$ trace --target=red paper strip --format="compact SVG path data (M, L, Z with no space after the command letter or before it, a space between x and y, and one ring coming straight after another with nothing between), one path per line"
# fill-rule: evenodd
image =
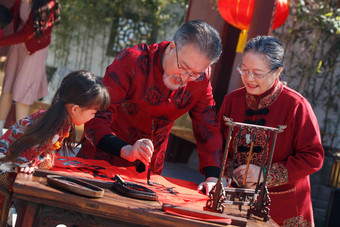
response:
M177 215L183 217L199 220L211 222L225 224L229 225L233 222L232 221L231 219L226 217L222 217L222 215L214 214L209 214L208 212L204 212L195 210L190 210L185 208L173 206L165 204L164 203L162 207L166 214L167 213Z
M74 157L67 157L57 156L55 160L55 166L50 170L60 172L72 172L72 175L98 179L106 181L113 181L116 174L119 174L124 180L136 183L146 187L156 192L159 201L161 205L166 204L170 204L174 206L191 209L192 210L197 210L197 212L203 212L203 210L209 197L197 190L197 185L192 182L156 175L151 175L150 182L153 184L147 185L146 172L140 173L136 172L134 167L116 167L103 160L97 160L85 159ZM191 218L216 222L216 221L221 222L221 220L214 220L217 218L207 217L209 216L200 217L194 216L198 213L193 212L194 217L188 213L180 214ZM169 210L168 208L167 213L171 212L180 215L179 211ZM231 219L222 219L223 224Z

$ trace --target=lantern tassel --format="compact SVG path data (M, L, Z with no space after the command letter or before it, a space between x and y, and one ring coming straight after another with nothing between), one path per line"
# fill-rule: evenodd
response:
M236 51L238 53L243 53L244 48L247 42L248 31L246 30L241 30L241 32L240 32L237 46Z

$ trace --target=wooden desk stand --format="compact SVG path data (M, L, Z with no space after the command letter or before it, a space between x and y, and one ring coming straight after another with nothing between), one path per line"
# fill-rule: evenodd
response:
M11 207L12 193L9 191L8 187L9 188L13 181L8 172L6 172L1 174L0 175L0 196L4 197L3 198L2 207L1 209L0 227L7 226L7 222L9 213L10 205Z
M11 202L11 194L9 190L1 186L0 187L0 196L4 197L3 198L3 202L1 212L0 227L5 227L7 226L7 222L8 218L9 210Z
M214 190L211 191L207 203L206 207L215 211L222 213L224 212L225 205L239 205L240 210L242 205L251 207L247 212L247 218L249 218L253 215L263 218L265 222L270 219L269 210L270 200L266 182L268 178L268 171L265 173L263 181L260 182L262 171L260 171L255 189L249 189L245 188L246 179L256 137L259 132L267 134L267 140L265 146L265 150L264 154L266 154L267 147L269 143L270 134L273 133L274 135L271 146L268 162L265 164L266 155L263 156L261 169L265 168L270 171L275 146L277 135L278 133L283 132L286 126L279 126L275 128L243 123L233 122L232 119L224 117L224 120L229 129L222 163L221 164L221 170L219 178ZM243 180L243 184L238 188L231 187L235 161L235 157L238 151L237 150L240 140L241 134L244 129L251 134L248 134L250 146L245 174ZM239 128L236 139L236 148L232 162L229 178L226 187L223 186L223 178L227 162L229 148L234 128Z
M103 187L105 191L104 196L100 198L91 198L72 193L67 191L50 187L47 183L46 177L41 177L20 173L19 172L13 185L14 202L17 212L17 217L16 226L34 227L51 226L55 226L58 224L64 224L67 226L91 226L95 227L118 226L149 226L208 227L217 226L215 227L227 226L224 224L214 223L173 215L166 214L159 203L155 201L139 200L119 195L107 187ZM264 223L256 217L246 219L246 212L239 212L235 206L229 206L226 215L237 217L242 220L247 220L247 226L258 227L277 227L278 225L270 219L268 223ZM97 180L97 182L101 182L108 186L113 183ZM238 225L240 222L232 223L231 226ZM96 179L90 179L92 184Z

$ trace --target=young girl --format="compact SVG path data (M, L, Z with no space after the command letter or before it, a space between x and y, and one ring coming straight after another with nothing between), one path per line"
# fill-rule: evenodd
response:
M46 111L41 110L19 121L9 128L7 132L0 138L0 185L11 190L10 187L13 182L17 172L21 172L32 173L35 168L50 169L53 165L54 158L54 153L62 150L65 152L73 152L72 144L74 144L75 134L74 125L81 125L93 118L97 110L103 110L107 108L110 102L109 94L99 79L91 73L86 71L76 71L67 75L62 81L60 86L55 95L50 108Z

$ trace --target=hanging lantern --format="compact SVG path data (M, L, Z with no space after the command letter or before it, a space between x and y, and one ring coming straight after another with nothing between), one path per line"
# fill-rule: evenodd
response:
M227 22L236 27L242 30L249 30L249 28L254 8L255 0L218 0L218 8L221 15ZM286 20L288 16L289 12L289 7L288 0L277 0L277 2L274 19L273 24L273 30L277 28L283 24Z

